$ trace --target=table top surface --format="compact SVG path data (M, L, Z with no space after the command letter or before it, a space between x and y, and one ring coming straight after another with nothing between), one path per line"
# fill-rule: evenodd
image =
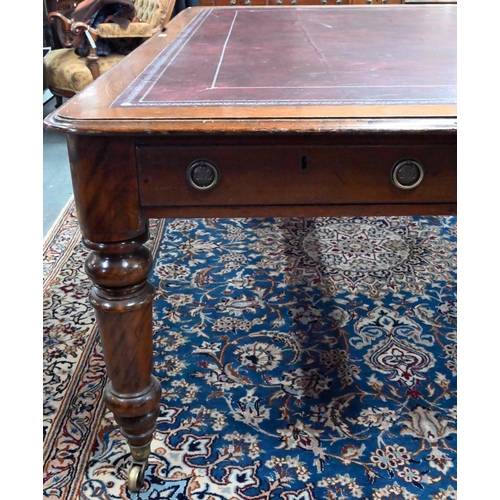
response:
M150 127L152 131L175 130L208 123L220 130L229 123L250 121L268 128L271 121L313 123L335 120L384 120L391 123L396 119L452 119L456 117L457 91L456 5L388 5L384 6L251 7L190 8L183 11L170 22L165 31L153 37L58 110L45 122L50 126L75 131L110 130L136 131Z

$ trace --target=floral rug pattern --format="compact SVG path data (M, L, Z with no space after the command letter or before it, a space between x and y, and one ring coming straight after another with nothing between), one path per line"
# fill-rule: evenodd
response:
M456 304L456 217L358 217L302 219L204 219L152 221L150 246L156 258L151 280L157 290L154 305L154 370L163 387L161 410L146 477L147 489L133 495L126 488L130 454L112 418L101 402L105 371L91 309L85 301L90 285L82 269L85 251L74 228L74 244L61 244L56 234L46 249L49 280L46 284L45 352L45 498L214 500L455 499L457 483ZM69 248L56 259L52 248ZM67 236L70 213L61 235Z

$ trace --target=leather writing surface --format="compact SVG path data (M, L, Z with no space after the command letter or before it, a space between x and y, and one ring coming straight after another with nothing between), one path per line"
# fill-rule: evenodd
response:
M417 10L402 6L387 6L380 9L367 9L362 7L314 8L232 8L202 9L186 28L164 49L114 102L111 107L287 106L383 105L456 104L456 6L422 7Z

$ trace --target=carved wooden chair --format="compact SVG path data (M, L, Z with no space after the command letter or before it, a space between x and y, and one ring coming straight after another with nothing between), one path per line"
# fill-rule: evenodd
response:
M63 97L70 98L124 58L126 54L111 52L105 56L98 56L96 52L96 43L99 39L104 40L136 40L137 45L157 32L170 20L175 4L175 0L133 0L138 22L131 22L125 29L114 23L100 23L94 28L82 22L74 22L58 12L50 12L47 17L51 23L59 22L58 30L63 48L53 50L46 55L43 62L44 79L48 88L56 98L56 107L61 106ZM87 40L88 46L88 55L84 56L78 55L74 49L81 44L82 40Z

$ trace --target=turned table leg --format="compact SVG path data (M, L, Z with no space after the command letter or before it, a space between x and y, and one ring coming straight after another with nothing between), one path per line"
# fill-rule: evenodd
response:
M132 466L129 473L129 490L139 491L142 484L158 415L161 387L157 379L152 375L153 365L152 326L152 305L154 288L147 280L152 264L152 255L144 245L149 234L145 233L141 236L127 241L116 243L98 243L84 239L85 245L91 250L85 264L86 270L94 285L90 295L90 300L95 310L109 380L104 395L105 404L112 413L130 447L132 456Z

